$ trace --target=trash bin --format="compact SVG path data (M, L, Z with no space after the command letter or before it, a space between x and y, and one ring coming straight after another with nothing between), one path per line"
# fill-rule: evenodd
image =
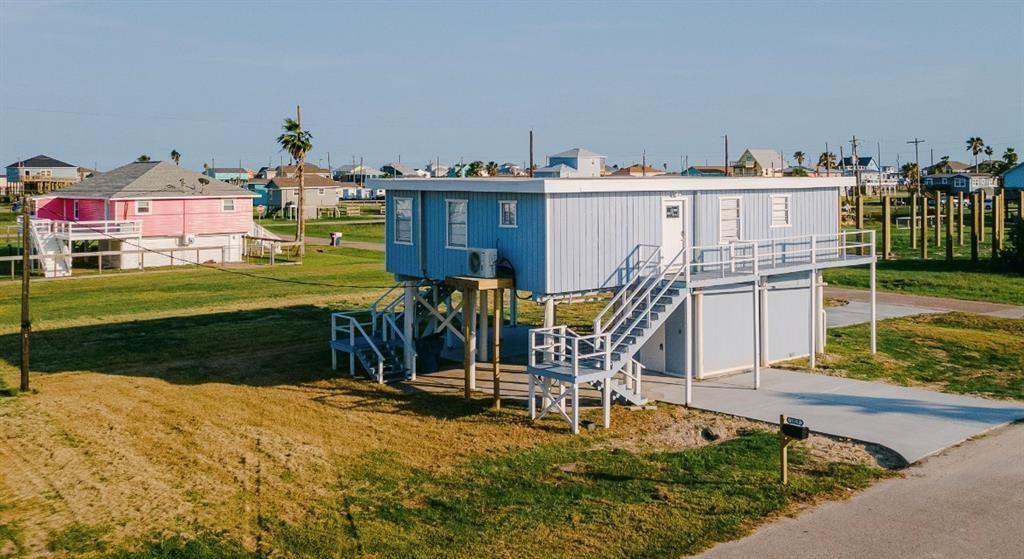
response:
M416 348L418 359L417 368L418 372L427 373L437 372L440 368L440 358L444 343L444 333L436 333L421 338L416 341Z
M342 232L332 232L330 235L330 242L331 246L340 246L343 234Z

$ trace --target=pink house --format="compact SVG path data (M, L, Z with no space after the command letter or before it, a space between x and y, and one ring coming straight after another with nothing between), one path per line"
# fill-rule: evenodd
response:
M69 275L73 259L66 255L97 248L101 251L129 251L125 254L104 257L103 267L131 268L212 262L238 262L242 260L243 238L253 229L252 198L256 195L244 189L165 162L132 163L98 175L44 197L37 198L33 223L33 245L37 253L49 255L47 275Z

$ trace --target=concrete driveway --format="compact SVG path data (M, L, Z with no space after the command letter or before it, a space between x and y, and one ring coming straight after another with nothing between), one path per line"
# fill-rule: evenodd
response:
M778 422L780 414L801 418L812 431L880 444L896 452L910 464L974 436L1024 417L1024 403L1006 402L845 378L766 368L762 373L760 390L752 389L752 374L748 372L694 383L693 406L701 409L770 422ZM684 404L682 379L651 374L645 377L645 396L670 403Z
M826 323L828 328L840 327L870 322L870 303L851 300L848 304L841 306L826 308ZM876 304L877 319L879 320L931 313L939 313L944 311L929 308L888 304Z

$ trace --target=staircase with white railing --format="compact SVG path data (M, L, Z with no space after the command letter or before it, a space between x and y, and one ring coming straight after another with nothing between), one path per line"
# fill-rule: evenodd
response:
M563 325L529 330L529 402L531 419L535 417L536 388L545 404L540 417L554 409L568 420L574 432L578 430L578 392L580 384L587 384L633 404L643 404L641 392L642 365L636 359L637 354L679 306L690 297L694 288L719 285L755 283L763 276L874 262L874 232L869 230L735 242L722 245L685 247L673 255L665 255L658 246L639 245L626 260L630 265L622 272L627 278L593 321L593 334L580 334ZM632 257L645 247L652 250L646 259L633 263ZM572 417L565 410L566 386L572 396ZM549 383L562 384L557 394L552 392ZM606 396L606 424L608 417Z
M39 260L39 265L46 278L71 276L72 261L65 240L58 235L53 226L54 222L47 220L41 220L31 219L30 224L30 236L33 252L43 257Z

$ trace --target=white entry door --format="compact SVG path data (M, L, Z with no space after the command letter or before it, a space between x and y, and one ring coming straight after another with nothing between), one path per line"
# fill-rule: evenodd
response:
M684 199L664 199L662 211L662 259L665 264L672 260L687 243L686 206Z

